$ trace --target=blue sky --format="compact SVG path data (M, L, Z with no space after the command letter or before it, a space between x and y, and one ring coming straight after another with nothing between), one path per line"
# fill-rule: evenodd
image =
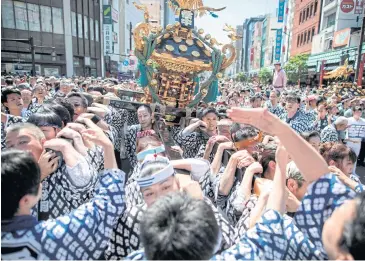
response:
M245 19L251 17L261 15L268 13L275 13L278 5L278 0L210 0L203 0L205 6L213 7L214 8L218 8L226 6L225 10L216 13L219 17L214 19L211 15L206 15L201 18L197 18L195 23L198 28L203 28L206 33L209 33L220 42L225 43L231 42L227 35L227 33L222 30L225 23L226 23L235 27L236 25L243 24Z

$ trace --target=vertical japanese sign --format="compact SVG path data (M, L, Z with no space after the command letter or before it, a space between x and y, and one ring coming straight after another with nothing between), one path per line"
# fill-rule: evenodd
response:
M105 55L108 55L113 53L113 25L111 24L104 24L104 49Z
M363 13L364 5L364 0L356 0L355 9L354 14L361 14Z
M277 29L276 33L276 37L275 44L276 42L275 49L275 61L280 61L281 55L282 38L283 33L282 29Z
M281 23L284 21L285 4L285 0L279 0L278 15L278 22Z
M112 10L110 5L103 5L103 17L104 45L104 55L108 55L113 53L113 31Z
M111 5L103 5L103 24L112 24L112 12Z

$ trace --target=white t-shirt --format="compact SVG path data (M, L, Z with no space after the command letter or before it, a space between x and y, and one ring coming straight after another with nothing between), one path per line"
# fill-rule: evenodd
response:
M364 137L365 139L365 120L362 118L360 118L357 122L354 117L350 117L349 119L348 117L348 124L349 126L347 130L347 137L345 138L350 139L355 141L359 141L361 142Z

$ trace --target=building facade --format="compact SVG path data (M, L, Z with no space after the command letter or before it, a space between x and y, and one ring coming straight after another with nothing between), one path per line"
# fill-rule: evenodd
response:
M317 35L320 29L321 9L321 4L320 0L295 0L295 10L294 14L293 23L292 34L293 34L290 53L291 56L294 56L298 54L307 54L311 53L313 39L315 35Z
M288 62L290 58L291 54L292 42L293 37L294 19L295 12L296 8L295 4L296 0L286 0L285 7L286 5L284 21L283 40L283 47L282 51L281 62L284 64Z
M261 17L255 17L247 19L245 21L243 25L243 33L244 31L242 42L243 40L243 55L242 59L243 63L243 70L245 73L249 73L252 69L251 70L251 65L254 59L255 51L254 53L255 48L252 47L253 42L254 44L254 39L252 38L254 34L255 23L263 21L265 17L263 16L259 16ZM260 49L259 52L259 56L261 52L261 50Z
M323 0L322 10L320 24L321 24L319 33L313 37L311 56L309 58L307 63L309 71L312 75L317 75L317 80L320 70L320 66L323 60L325 71L332 70L343 64L346 59L351 67L356 68L357 62L357 50L360 43L360 38L361 24L364 10L362 5L358 6L361 1L355 1L355 5L345 5L346 1L342 0ZM364 46L361 53L364 54ZM350 6L349 9L344 8Z
M242 71L242 58L240 57L243 57L243 39L239 39L235 42L236 56L236 60L234 68L234 74L236 74ZM243 25L239 25L237 26L236 27L236 31L239 36L242 36L243 34Z
M2 30L1 34L2 40L2 53L1 57L2 67L2 72L31 73L32 62L29 44L10 41L6 41L3 39L28 39L33 36L35 48L35 54L36 74L50 76L51 75L60 76L65 75L69 77L75 75L92 76L101 76L102 74L100 15L100 3L96 0L84 0L80 1L72 0L21 0L17 1L9 0L2 0Z

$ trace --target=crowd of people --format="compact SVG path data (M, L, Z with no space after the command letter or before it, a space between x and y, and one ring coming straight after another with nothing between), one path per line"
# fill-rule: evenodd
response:
M112 106L103 102L105 97L119 99L117 89L142 90L135 81L121 83L114 79L83 77L66 78L44 77L2 77L1 147L2 205L1 255L3 259L62 259L197 260L251 260L255 259L298 260L326 259L353 260L365 260L365 188L356 172L356 166L364 166L365 146L364 100L350 95L339 96L330 92L330 87L290 86L276 78L274 85L246 84L233 81L221 81L219 89L220 95L215 102L202 102L196 107L196 117L187 117L176 126L156 116L150 105L141 105L136 111ZM174 145L170 148L181 156L173 159L158 129L162 120L167 125Z

